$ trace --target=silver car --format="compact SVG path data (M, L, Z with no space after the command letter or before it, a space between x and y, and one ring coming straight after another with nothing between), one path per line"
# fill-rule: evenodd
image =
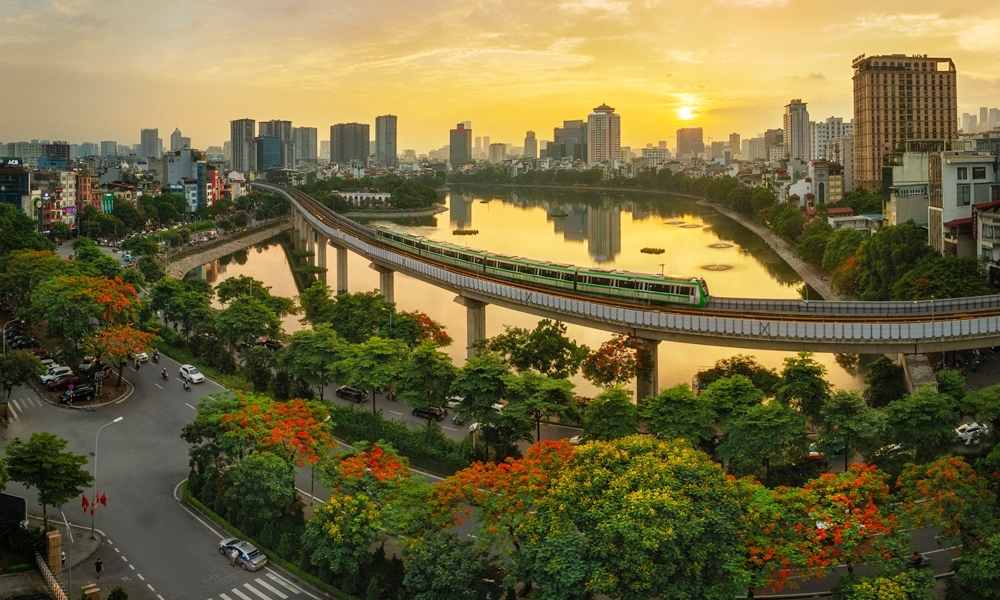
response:
M248 542L237 538L228 538L219 543L219 553L225 556L231 556L231 552L235 550L237 552L236 561L244 570L255 571L264 567L267 562L266 556L254 546Z

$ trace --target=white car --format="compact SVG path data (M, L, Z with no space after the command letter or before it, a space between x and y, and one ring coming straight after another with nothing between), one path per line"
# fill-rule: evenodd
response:
M204 376L194 366L187 364L180 366L180 377L192 383L200 383L204 381Z
M148 361L148 356L146 352L134 351L129 354L131 360L138 360L140 363Z
M452 396L447 399L446 404L448 408L453 409L457 408L464 400L464 397L458 396Z
M963 442L967 447L979 443L982 437L988 433L988 429L987 425L973 422L963 424L956 428L956 441Z
M49 368L47 372L41 376L41 382L44 383L58 378L64 375L72 373L72 369L68 366L54 365Z

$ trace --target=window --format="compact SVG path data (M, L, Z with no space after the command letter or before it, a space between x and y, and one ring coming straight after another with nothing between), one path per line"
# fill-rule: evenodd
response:
M977 183L973 185L974 190L973 199L973 203L978 204L988 202L990 201L990 189L991 187L989 183Z
M974 180L980 180L986 178L986 167L973 167L972 171L973 175L972 176Z
M957 180L968 180L968 167L957 167Z
M971 204L971 184L957 184L957 206L966 206Z
M562 279L566 281L575 281L576 278L575 273L569 272L567 272L562 274Z
M596 277L590 277L590 284L592 285L606 287L610 287L611 283L610 279L606 278Z

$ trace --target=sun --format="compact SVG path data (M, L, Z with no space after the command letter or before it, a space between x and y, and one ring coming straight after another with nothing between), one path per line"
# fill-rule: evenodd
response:
M677 113L678 117L682 120L690 120L694 118L694 108L689 106L678 108Z

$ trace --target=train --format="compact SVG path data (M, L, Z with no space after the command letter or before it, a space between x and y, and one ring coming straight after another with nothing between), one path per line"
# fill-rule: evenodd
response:
M515 257L478 250L395 230L380 225L375 227L376 240L384 245L417 255L432 262L447 264L465 271L511 281L530 283L541 287L603 297L611 297L642 302L654 302L699 307L707 305L710 299L708 288L704 278L669 276L592 268Z

